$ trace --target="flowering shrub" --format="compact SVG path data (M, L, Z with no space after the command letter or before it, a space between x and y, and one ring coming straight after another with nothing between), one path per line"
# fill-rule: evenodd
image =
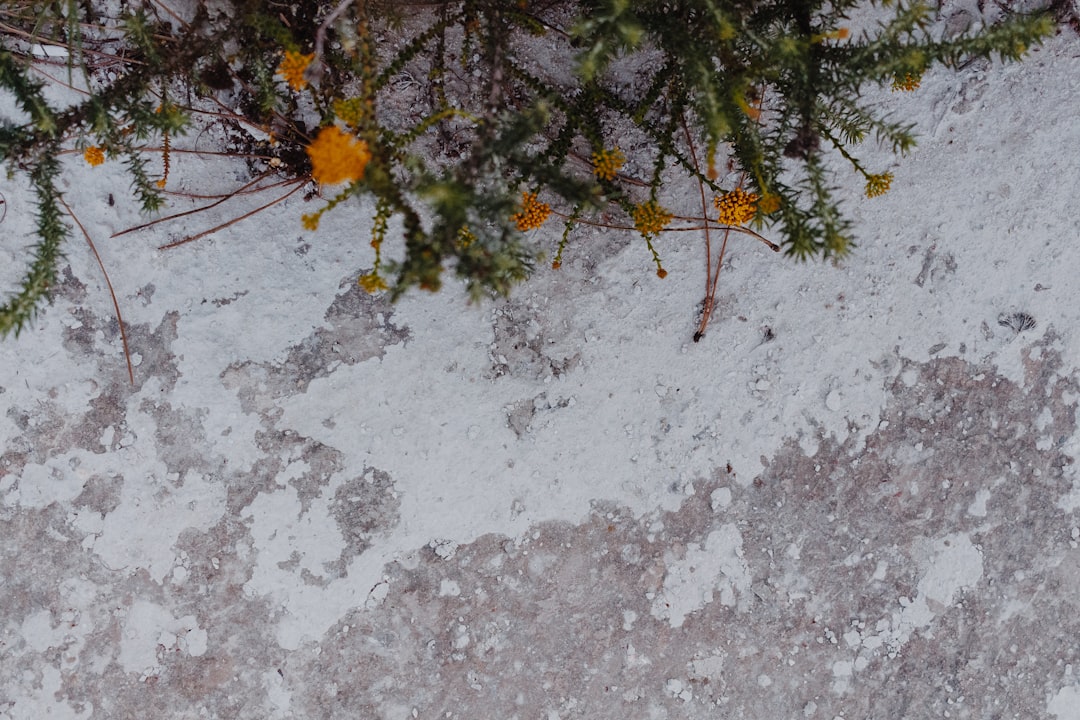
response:
M759 235L766 227L793 257L843 254L852 244L851 225L837 209L823 157L839 153L865 180L870 198L888 190L893 175L864 168L850 149L871 135L901 154L914 144L909 128L889 122L858 101L867 83L911 91L932 64L955 66L973 57L1017 58L1054 28L1048 17L1015 15L945 40L936 34L929 4L883 4L880 24L855 32L847 17L875 0L544 0L472 0L425 2L262 3L243 0L186 3L184 12L165 3L34 3L17 0L5 4L0 32L0 88L14 95L25 117L0 124L0 152L14 173L25 173L37 196L38 244L20 287L0 307L0 335L20 331L54 282L67 227L57 183L62 149L79 148L90 165L121 158L131 175L134 195L147 214L161 209L171 142L178 142L194 113L216 118L224 106L237 108L234 126L258 128L247 140L249 151L262 153L274 171L311 187L319 205L296 220L314 233L321 217L357 195L374 198L373 264L357 277L366 291L398 294L414 286L435 291L450 270L476 295L505 292L527 276L551 239L536 230L557 213L564 221L552 267L559 267L580 223L600 221L640 234L663 278L657 241L676 219L659 201L666 172L677 169L715 199L716 214L686 219L700 226ZM70 108L55 108L47 100L29 37L68 47L71 68L94 80L92 95ZM383 243L392 217L400 219L405 253L384 258ZM394 90L405 82L419 87L408 113L393 108ZM163 175L153 180L149 163L160 157ZM169 98L186 97L183 109Z

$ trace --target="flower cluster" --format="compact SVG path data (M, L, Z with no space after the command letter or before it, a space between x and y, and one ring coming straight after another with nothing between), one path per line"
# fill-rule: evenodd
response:
M598 152L592 153L593 173L599 180L609 181L613 180L618 172L624 164L626 158L617 146L610 150L604 149Z
M818 34L811 36L811 41L815 43L820 43L829 40L840 40L847 39L851 33L848 27L840 27L838 29Z
M372 156L366 143L336 126L329 126L322 129L317 137L306 149L312 164L312 177L321 184L331 185L346 182L353 182L363 178L365 169Z
M376 271L361 275L358 279L359 286L366 292L370 294L380 291L388 289L388 285L383 277Z
M921 76L908 73L902 77L896 76L892 83L891 88L894 92L897 91L909 92L913 91L919 87L921 82Z
M633 207L632 214L635 228L646 237L657 234L662 231L673 218L673 214L653 199Z
M511 219L520 231L528 231L539 227L549 218L551 211L550 205L539 201L537 192L527 192L522 193L522 211L512 215Z
M365 115L365 103L363 99L358 98L340 99L334 100L332 105L335 115L344 123L353 128L359 127Z
M277 71L292 89L299 91L306 87L307 83L305 73L314 58L314 54L304 54L294 51L286 51Z
M719 212L718 222L722 224L736 226L742 225L751 220L757 214L759 197L753 193L749 193L740 188L736 188L722 196L714 198L714 204Z
M458 232L457 237L457 243L459 248L466 249L478 240L476 236L467 226L463 226Z
M779 196L769 193L767 190L762 196L758 202L758 212L763 215L768 215L777 211L781 205L781 200Z
M890 172L873 175L868 175L865 190L866 197L871 198L885 194L890 188L893 176Z
M102 164L105 160L105 156L103 151L101 148L94 146L90 146L84 152L84 159L90 166L94 167Z

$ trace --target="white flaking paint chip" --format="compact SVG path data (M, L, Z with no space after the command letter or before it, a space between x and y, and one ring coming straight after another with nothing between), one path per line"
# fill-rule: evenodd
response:
M153 581L160 584L172 573L175 563L174 546L183 530L205 531L221 517L225 509L225 485L196 473L188 473L179 487L167 481L152 478L139 482L127 480L123 487L121 503L104 517L100 535L92 547L107 568L132 572L144 568Z
M125 672L133 673L156 672L158 665L158 645L167 649L178 648L192 656L201 656L207 651L207 631L199 627L194 616L190 615L177 619L164 607L145 601L135 601L123 621L118 659Z
M23 470L18 490L12 494L20 507L31 509L42 509L54 503L64 504L76 498L82 491L85 480L68 468L64 468L59 458L53 458L45 465L29 464ZM6 499L4 503L10 506L17 504Z
M986 517L987 513L987 509L986 504L991 495L990 491L986 489L981 489L976 492L974 500L967 509L968 514L975 517Z
M929 627L937 613L952 605L962 591L973 586L981 579L983 572L982 552L973 545L966 534L954 533L934 541L928 568L918 583L918 593L914 600L902 596L898 601L902 611L893 614L887 627L879 625L877 639L864 638L864 645L884 645L889 657L895 657L916 631Z
M710 501L711 509L715 512L725 508L729 507L732 501L732 494L730 488L724 487L714 489L710 496Z
M745 593L751 586L751 575L742 554L742 538L735 524L728 523L708 535L704 547L690 545L683 559L669 562L661 591L653 601L650 613L658 619L667 619L673 628L681 626L688 614L700 609L714 600L714 594L719 592L719 601L726 606L736 606L736 593Z
M1071 513L1080 507L1080 483L1074 479L1072 486L1069 492L1061 495L1055 504L1058 508L1067 513Z
M962 590L972 587L981 579L983 572L983 560L981 551L973 545L966 534L953 533L935 542L935 555L929 568L918 584L919 593L929 600L937 602L945 606L950 606Z
M1069 686L1063 688L1057 692L1047 705L1047 712L1057 718L1057 720L1080 720L1080 689L1074 686Z

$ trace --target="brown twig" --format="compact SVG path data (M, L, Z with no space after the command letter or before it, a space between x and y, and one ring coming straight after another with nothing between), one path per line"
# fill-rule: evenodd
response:
M732 230L748 234L762 241L775 252L779 252L781 248L757 233L741 226L729 225L723 226L724 232L723 240L714 266L712 261L707 208L699 165L691 136L684 116L681 120L697 176L702 199L703 213L706 217L705 229L706 241L706 291L702 303L701 322L693 337L695 343L700 341L704 335L714 309L719 276L723 263ZM747 177L743 171L736 186L741 188ZM759 113L764 96L758 98L757 107Z
M261 206L219 225L194 235L163 245L157 248L162 250L174 248L194 241L216 232L254 215L286 199L295 193L303 187L307 179L296 180L296 186L287 193Z
M746 235L760 241L775 252L779 252L781 247L753 230L742 226L725 225L706 219L702 224L702 218L683 216L673 216L672 220L681 220L701 223L683 227L665 227L663 232L686 232L699 231L707 229L731 231ZM553 208L550 214L565 220L571 220L576 224L615 230L634 231L636 227L629 225L621 225L607 222L595 221L563 213Z
M212 196L219 198L215 202L193 209L158 218L114 233L111 237L116 237L141 230L158 224L205 211L217 206L237 196L248 192L256 192L300 181L294 179L257 188L255 191L247 190L271 173L265 172L236 190L222 196ZM211 196L190 196L200 198ZM306 177L301 180L306 181Z
M323 63L323 57L327 31L332 23L345 12L344 11L356 0L341 0L337 6L326 16L316 31L314 47L314 59L310 66L309 71L313 76L314 81L320 79L324 70Z
M78 227L86 240L102 272L113 304L117 320L131 385L135 386L131 357L124 324L116 295L107 271L91 237L83 225L62 197L58 197L59 202Z
M684 114L680 119L697 177L703 216L706 220L704 228L706 255L706 276L705 283L706 289L703 301L702 316L701 322L693 337L695 342L700 341L710 318L715 295L716 281L713 277L711 255L711 236L708 218L708 208L703 184L700 179L701 173L692 136L689 131ZM718 278L724 252L731 231L727 230L724 235L724 241L714 275Z

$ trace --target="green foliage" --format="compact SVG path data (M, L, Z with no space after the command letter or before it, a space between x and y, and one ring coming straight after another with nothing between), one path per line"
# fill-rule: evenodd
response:
M749 212L756 228L772 227L789 254L801 258L844 254L852 245L852 226L838 208L826 157L837 153L866 179L868 196L887 191L891 175L864 168L852 148L870 137L902 155L915 144L911 128L881 116L861 100L867 86L912 85L933 65L956 66L976 56L1015 60L1054 29L1047 15L1017 16L952 37L942 36L930 6L918 0L533 0L466 0L437 2L265 3L254 0L195 4L187 17L154 2L117 17L104 16L109 3L67 2L5 4L0 39L0 88L12 94L26 117L0 125L0 151L14 174L26 172L37 195L39 240L20 289L0 310L0 336L23 327L54 281L66 230L60 215L57 151L63 147L100 148L107 158L124 161L143 212L161 210L163 198L148 169L148 142L168 148L197 114L238 106L235 126L256 126L274 137L269 149L280 173L319 182L328 201L302 221L313 232L324 214L361 195L375 198L375 267L359 279L365 288L399 294L415 286L435 290L450 270L476 295L507 292L530 273L542 251L526 233L540 213L523 223L522 192L539 191L566 218L555 265L572 249L573 229L605 210L642 235L663 277L655 241L672 214L657 203L659 189L675 170L717 193L746 187L733 218ZM93 94L70 107L50 107L34 74L31 45L42 41L68 47L70 67L92 82ZM400 219L405 252L385 258L383 242L393 217ZM633 138L632 172L618 172L616 138ZM857 32L848 26L869 9L882 20ZM95 64L104 53L116 59L107 76ZM407 108L397 98L401 87L413 88Z
M57 143L46 143L41 148L42 153L30 173L30 178L37 200L36 227L39 239L33 250L34 259L22 282L21 289L0 308L0 337L13 332L17 336L27 322L31 320L40 303L55 282L62 246L68 235L68 229L61 219L60 194L56 187L56 181L60 170L56 157L59 147Z

